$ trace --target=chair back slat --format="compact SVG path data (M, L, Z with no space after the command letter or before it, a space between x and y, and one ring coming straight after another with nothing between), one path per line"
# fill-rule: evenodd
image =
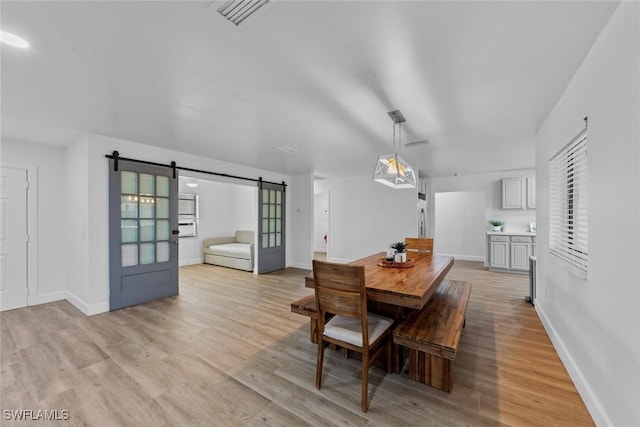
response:
M353 318L361 318L363 313L366 313L366 295L364 275L364 266L353 266L342 264L337 264L314 260L313 263L313 273L317 302L319 311L331 313Z
M405 242L407 246L406 250L410 250L422 252L428 252L433 253L433 238L418 238L406 237Z

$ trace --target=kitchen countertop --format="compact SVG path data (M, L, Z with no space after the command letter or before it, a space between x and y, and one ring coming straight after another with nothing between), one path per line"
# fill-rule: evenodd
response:
M534 233L526 231L500 231L502 232L492 231L488 230L486 233L488 234L486 235L502 235L509 236L513 235L518 236L536 236L536 233Z

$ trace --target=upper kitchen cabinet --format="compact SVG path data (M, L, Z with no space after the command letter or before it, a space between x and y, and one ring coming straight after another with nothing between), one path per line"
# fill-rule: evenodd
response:
M530 209L535 209L536 207L536 178L534 177L529 177L525 180L527 180L527 208Z
M535 177L518 177L514 178L506 178L502 179L502 209L535 209L536 205L535 192Z

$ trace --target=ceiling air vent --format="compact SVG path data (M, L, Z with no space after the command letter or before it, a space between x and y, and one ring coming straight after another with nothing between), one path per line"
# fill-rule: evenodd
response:
M238 26L249 17L259 10L263 6L269 2L269 0L231 0L225 2L222 6L217 9L217 11L233 24Z

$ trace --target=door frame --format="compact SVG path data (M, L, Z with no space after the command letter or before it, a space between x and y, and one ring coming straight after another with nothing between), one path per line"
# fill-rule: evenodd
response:
M27 285L28 291L27 302L27 306L35 305L62 299L56 294L54 298L42 299L41 301L38 286L38 209L38 170L37 165L8 162L0 162L0 168L10 168L26 170L27 174L28 187L27 192L27 231L29 238L27 245Z

